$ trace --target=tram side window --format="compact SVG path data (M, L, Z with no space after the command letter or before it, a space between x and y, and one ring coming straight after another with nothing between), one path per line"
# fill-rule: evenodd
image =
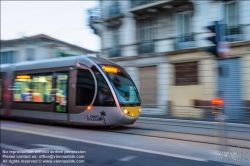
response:
M2 79L0 79L0 107L2 107Z
M14 82L13 91L13 100L19 102L47 102L47 103L51 102L50 97L52 95L50 95L52 87L52 74L36 74L32 75L17 75Z
M67 102L68 98L67 100L68 88L68 73L64 72L59 72L57 73L56 82L56 111L59 112L67 112Z
M95 89L94 79L90 71L89 70L79 69L77 73L77 79L76 96L76 105L82 106L86 106L91 104L92 100L93 100Z

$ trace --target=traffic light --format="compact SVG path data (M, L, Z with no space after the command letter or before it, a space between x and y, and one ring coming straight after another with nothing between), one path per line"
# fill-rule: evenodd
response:
M219 43L223 41L224 32L224 28L223 24L220 24L219 21L215 21L214 25L207 26L206 29L210 30L213 35L214 36L210 36L206 38L208 40L214 44L214 45L207 48L205 50L213 55L217 58L219 58Z
M221 98L215 98L211 100L212 108L214 114L223 114L223 108L224 100Z

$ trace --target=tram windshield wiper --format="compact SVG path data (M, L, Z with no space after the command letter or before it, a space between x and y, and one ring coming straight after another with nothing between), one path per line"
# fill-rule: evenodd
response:
M120 106L130 106L128 104L124 103L120 103Z
M140 103L136 102L132 103L131 102L129 103L120 103L120 106L127 106L125 107L134 106L140 106Z

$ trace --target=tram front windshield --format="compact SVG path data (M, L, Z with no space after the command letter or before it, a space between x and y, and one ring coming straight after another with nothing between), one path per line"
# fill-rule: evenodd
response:
M115 66L111 66L101 65L102 70L105 72L115 92L120 105L121 106L139 106L141 105L140 101L139 94L132 80L125 70L119 67Z

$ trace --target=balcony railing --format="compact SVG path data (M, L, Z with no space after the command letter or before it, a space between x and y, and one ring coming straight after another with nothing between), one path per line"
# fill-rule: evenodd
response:
M94 8L88 9L89 19L90 21L101 20L101 15L100 8L96 7Z
M239 41L243 40L243 26L241 25L238 25L234 26L226 26L226 33L225 40L229 42L232 42Z
M185 34L187 35L183 35L175 37L175 49L183 49L187 48L194 47L195 43L194 45L194 34Z
M120 7L118 2L114 3L113 5L109 6L108 11L108 17L111 17L117 15L121 13Z
M141 54L151 53L154 52L154 42L152 41L144 41L138 44L138 53Z
M121 49L120 45L116 45L118 46L113 46L111 49L110 47L108 51L109 55L110 58L115 57L120 57L121 55Z
M158 1L160 0L131 0L131 7L136 7L137 6L146 4Z

